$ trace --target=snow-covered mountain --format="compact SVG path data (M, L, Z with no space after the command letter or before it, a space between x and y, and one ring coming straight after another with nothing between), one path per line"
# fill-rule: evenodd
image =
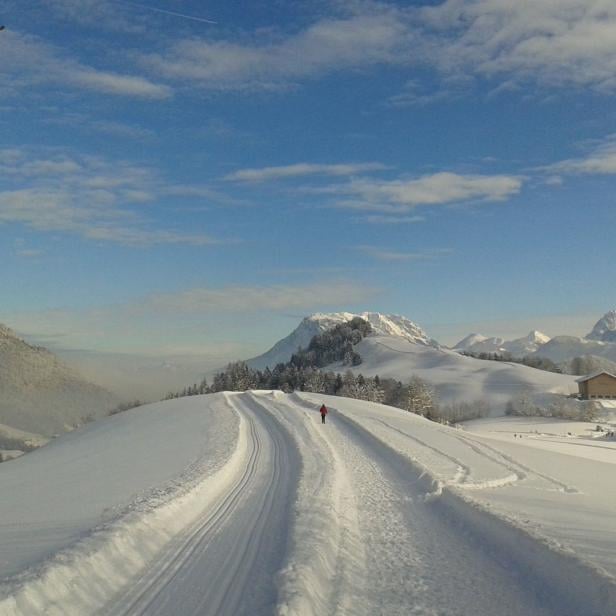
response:
M439 347L438 343L428 337L422 328L405 317L397 315L387 315L375 312L352 313L348 312L339 312L337 313L317 313L303 319L297 328L288 336L279 341L267 352L247 362L250 367L257 369L263 369L268 366L272 368L279 363L288 361L298 349L307 347L312 338L340 324L351 321L354 317L359 317L371 323L374 335L399 337L412 343L427 346Z
M579 356L590 355L607 358L612 361L616 361L616 343L602 342L574 336L556 336L548 342L540 347L533 355L547 358L557 363L569 360Z
M616 310L611 310L604 315L595 325L590 333L586 335L586 339L604 342L616 343Z
M90 417L95 418L100 417L117 405L119 400L108 391L86 380L59 360L54 354L44 348L31 345L21 339L8 327L0 325L0 423L13 428L47 436L70 429Z
M532 330L527 336L509 341L498 337L486 337L480 334L471 334L455 345L454 350L476 353L509 353L515 357L521 357L536 352L539 348L550 340L548 336L536 330Z
M485 336L477 333L472 333L467 336L454 345L453 349L460 352L463 351L468 351L475 345L483 342L489 339Z

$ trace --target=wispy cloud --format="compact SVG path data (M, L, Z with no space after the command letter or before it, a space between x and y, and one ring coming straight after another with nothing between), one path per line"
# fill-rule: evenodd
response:
M104 94L149 99L167 99L173 94L169 86L152 81L143 76L131 75L96 69L70 57L65 53L33 36L11 31L4 31L0 39L0 75L4 75L4 86L0 90L0 94L15 94L25 88L43 84L48 87L61 88L66 86Z
M463 175L447 172L441 172L412 179L383 180L357 179L344 184L328 187L327 192L346 196L336 202L337 207L369 211L377 211L393 214L404 214L419 206L432 206L457 203L478 202L492 202L503 201L520 192L524 180L518 176L498 175Z
M315 77L335 71L404 61L401 53L409 45L407 28L398 18L397 11L383 7L377 12L373 11L344 18L324 18L298 33L286 36L263 34L244 44L220 40L188 39L180 41L163 53L142 55L142 64L168 79L186 81L209 89L268 89L284 87L296 80Z
M231 287L219 289L201 288L192 289L178 294L164 294L149 296L144 301L130 306L131 310L170 314L184 314L207 313L222 311L249 313L265 311L308 310L320 307L343 306L367 300L375 296L375 290L365 286L349 282L337 281L303 285L285 285L250 287Z
M397 262L406 262L429 261L448 255L452 253L452 249L436 249L410 252L394 251L373 246L368 246L364 245L357 248L362 252L380 261Z
M367 70L382 66L433 68L445 80L431 91L414 81L408 81L402 91L388 100L391 106L424 105L459 95L477 78L496 80L495 91L514 89L529 80L544 86L590 88L611 92L616 88L616 7L604 0L543 0L539 2L507 2L499 0L449 0L430 6L404 8L383 2L366 0L360 3L347 4L347 15L323 17L299 32L289 33L262 31L241 40L183 39L156 53L143 53L141 64L162 78L216 90L235 89L286 89L304 81L340 71Z
M146 246L156 244L181 244L202 245L220 243L217 239L201 234L188 234L169 230L150 229L139 212L133 206L156 201L161 193L171 191L152 169L132 164L126 161L111 161L95 156L79 156L56 151L33 151L25 149L0 149L0 177L6 187L0 191L0 223L17 223L39 231L64 232L76 234L88 239L137 246Z
M368 163L315 164L311 163L300 163L282 166L277 166L261 168L239 170L228 175L223 179L231 181L254 182L259 182L313 175L336 176L349 176L366 172L382 170L388 168L384 165L377 162L370 162Z
M237 329L254 330L253 314L298 312L304 315L316 310L347 308L354 303L371 301L383 291L342 279L318 281L312 284L217 287L203 287L144 296L128 302L111 305L102 305L86 309L61 308L32 312L9 312L0 308L0 321L25 334L34 335L40 339L53 337L62 347L114 351L133 350L137 344L140 351L147 349L168 350L170 344L188 344L196 348L202 335L202 353L217 340L242 339ZM222 332L221 327L231 329ZM228 318L232 314L231 324Z
M616 134L612 134L594 146L588 155L580 158L561 161L543 168L545 170L553 174L574 175L611 175L616 174Z

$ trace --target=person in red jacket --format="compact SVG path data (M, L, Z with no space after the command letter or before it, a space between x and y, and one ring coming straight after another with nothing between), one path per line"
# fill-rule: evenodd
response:
M325 418L328 412L328 410L324 403L321 407L320 410L320 412L323 425L325 422Z

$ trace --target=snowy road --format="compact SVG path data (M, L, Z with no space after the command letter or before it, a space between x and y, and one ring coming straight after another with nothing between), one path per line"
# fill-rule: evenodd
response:
M575 482L564 481L555 469L544 470L551 457L518 459L519 446L502 445L378 405L337 398L325 398L332 411L323 426L317 411L322 397L268 392L205 396L154 407L155 428L143 409L108 421L41 450L26 465L18 461L8 464L7 486L19 485L21 468L31 474L33 464L44 464L50 478L61 473L76 451L109 451L112 435L123 434L117 448L127 469L132 454L124 448L126 438L149 429L145 443L186 448L182 460L191 461L186 472L176 463L177 478L169 485L169 463L140 472L150 485L138 493L137 505L124 507L114 521L75 541L76 532L66 533L66 549L4 581L0 587L0 616L60 615L141 616L199 615L310 616L317 614L372 616L408 615L605 616L615 615L616 585L610 576L580 561L576 555L535 537L478 501L478 494L513 500L520 496L549 510L553 503L580 504L592 486L574 474ZM116 499L135 487L102 472L96 492ZM31 506L30 491L6 510L14 519L5 529L0 518L0 536L14 537L21 506ZM97 510L92 504L79 524L79 532ZM15 557L7 560L7 570L15 569L20 561L14 544ZM24 546L32 559L40 548L33 542ZM69 504L55 522L75 512ZM157 472L165 481L158 487L152 481ZM210 452L216 451L216 463L208 466ZM604 510L594 504L595 522ZM72 481L79 481L79 468L73 470ZM197 424L201 426L198 439L192 432ZM85 478L100 461L83 471Z

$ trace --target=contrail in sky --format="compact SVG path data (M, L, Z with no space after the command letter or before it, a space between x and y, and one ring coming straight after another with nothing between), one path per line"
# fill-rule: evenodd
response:
M125 0L114 0L117 2L127 5L151 11L187 19L210 24L217 24L218 22L211 20L203 18L171 11L149 6L136 3Z

